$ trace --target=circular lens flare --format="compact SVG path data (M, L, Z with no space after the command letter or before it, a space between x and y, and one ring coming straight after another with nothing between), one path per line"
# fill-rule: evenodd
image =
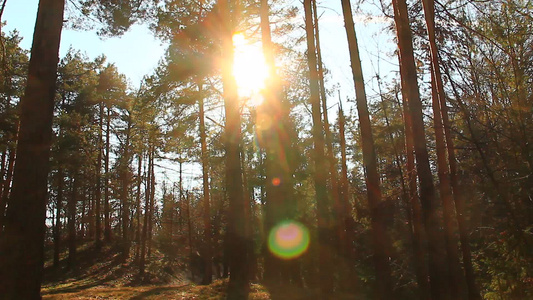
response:
M289 260L296 258L303 254L308 249L310 238L308 229L303 225L294 221L284 221L272 228L269 234L268 241L268 246L271 253L280 258Z

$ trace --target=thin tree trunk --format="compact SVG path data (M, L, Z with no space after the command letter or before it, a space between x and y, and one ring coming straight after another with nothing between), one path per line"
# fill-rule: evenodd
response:
M8 165L6 173L6 177L5 181L3 185L2 193L0 196L0 235L2 235L2 232L5 221L5 217L6 205L7 205L11 189L11 187L15 162L16 156L15 158L16 149L10 149L8 159Z
M64 0L40 0L31 51L26 88L20 103L20 124L18 144L16 153L17 161L14 167L13 184L6 214L4 232L0 237L0 295L6 299L40 299L40 287L43 273L45 225L50 149L52 134L52 123L59 48L63 20Z
M408 110L412 123L413 143L416 159L416 168L420 186L420 198L422 206L423 218L428 240L429 271L431 295L433 300L444 299L449 299L448 295L447 268L445 262L446 253L443 250L442 236L439 230L439 221L436 208L437 202L433 180L429 162L429 157L426 145L426 141L422 109L418 85L413 49L412 36L409 21L407 6L405 0L393 0L394 15L397 32L400 61L400 67L402 71L402 85L405 84L405 88L402 86L402 93L408 104Z
M144 275L145 270L146 254L146 243L148 232L148 221L150 213L150 201L151 175L150 171L152 162L150 158L150 150L148 150L147 157L148 166L146 171L145 169L146 178L145 193L145 208L144 212L143 225L141 239L141 245L140 258L139 263L140 275Z
M139 261L140 254L141 234L142 229L141 228L141 195L142 173L142 150L138 155L137 181L136 202L136 231L135 236L136 244L135 261Z
M79 202L82 202L81 213L79 220L79 239L82 240L85 236L86 227L85 225L86 213L87 209L86 208L87 202L86 195L84 187L84 183L82 185L79 192L78 191L78 195L80 198Z
M78 193L79 177L76 170L72 177L71 190L71 194L67 204L68 206L68 225L67 223L68 231L68 268L72 270L75 268L76 262L76 208Z
M128 123L126 131L126 136L124 148L124 152L121 165L121 178L122 186L121 191L122 213L122 250L123 260L126 261L129 257L129 255L131 244L130 238L128 234L129 230L129 214L130 210L129 197L129 187L130 183L129 172L129 166L130 160L129 156L130 150L131 115L131 112L128 116Z
M451 181L457 215L463 262L468 290L468 300L477 300L481 299L480 293L475 281L475 276L472 262L472 258L469 238L468 225L465 216L465 200L463 190L460 185L457 173L457 164L455 156L455 149L452 135L450 131L450 124L448 116L446 101L445 96L440 99L440 105L446 139L448 157L449 161ZM472 138L488 172L491 176L492 182L499 192L499 185L492 174L491 169L485 159L484 154L479 144L472 128L469 116L465 109L463 109L467 114L466 118L467 126L471 134ZM461 103L459 96L451 81L456 99ZM461 104L460 108L465 108Z
M209 169L208 163L205 122L204 109L204 101L202 93L202 87L203 83L199 83L198 87L199 91L199 126L201 146L202 175L203 191L204 235L205 250L203 255L205 268L204 273L204 277L201 284L210 284L212 281L212 247L211 236L212 232L211 225L210 199L209 188L209 179L208 175Z
M352 235L354 230L353 226L352 207L349 200L349 187L347 163L345 130L345 118L341 102L339 102L339 111L338 115L340 147L341 153L341 167L340 190L340 199L342 206L342 223L344 227L346 240L344 246L344 255L349 258L353 258L353 252L354 250L352 246L353 240Z
M339 193L339 186L337 170L337 162L333 152L333 140L330 128L328 113L326 91L324 80L324 74L320 43L317 8L316 1L313 1L313 10L314 28L316 44L317 63L319 80L319 87L321 99L322 111L325 136L326 156L329 163L330 183L330 193L333 199L334 215L333 221L336 223L331 225L337 230L335 241L339 248L337 249L342 249L346 238L344 228L340 221L342 218L343 213Z
M323 297L331 293L333 289L333 273L331 267L331 255L328 247L331 243L329 228L330 218L330 208L328 204L328 200L326 178L325 170L324 139L320 108L320 101L317 64L313 21L312 12L312 0L304 0L305 22L307 45L307 51L310 82L310 101L312 108L312 115L313 123L312 132L314 144L314 163L315 167L314 174L314 178L317 206L319 262L319 275L321 279L321 284L320 289Z
M101 174L102 162L102 139L104 110L103 103L100 103L99 106L100 110L99 117L98 146L97 144L98 152L96 171L96 180L95 203L95 227L96 225L95 243L96 249L100 249L102 244L102 238L101 209L101 204L102 178Z
M111 241L111 233L110 214L109 191L109 169L110 147L110 120L111 118L110 109L108 106L107 110L106 125L106 142L105 147L104 170L104 241L107 243Z
M477 300L481 299L480 294L475 282L475 275L473 270L470 246L464 211L464 200L457 176L457 165L455 157L455 149L452 135L450 129L445 95L438 54L438 49L436 44L435 25L435 13L434 0L422 0L423 4L430 46L432 67L438 99L438 105L434 104L434 110L436 109L441 116L442 123L446 144L446 151L443 155L448 154L448 159L450 175L450 183L453 193L453 197L457 213L456 217L458 223L461 247L468 291L468 299L473 300ZM459 277L460 273L455 276Z
M56 210L56 218L54 230L54 249L53 264L55 268L59 265L59 261L61 241L61 214L63 198L63 190L64 180L63 169L60 161L58 164L59 166L57 174L57 187Z
M150 159L151 163L150 164L150 171L149 169L151 179L150 184L150 213L148 221L148 237L147 244L148 242L148 247L147 254L149 260L151 256L152 243L153 231L153 224L155 215L154 211L155 193L155 183L156 185L154 168L155 150L155 145L152 145Z
M353 20L350 2L349 0L342 0L342 5L346 31L350 53L350 57L352 73L355 86L357 107L359 118L363 159L363 164L365 169L368 201L372 220L371 219L374 253L374 262L376 270L376 296L380 299L393 299L391 272L387 251L392 248L387 232L383 212L383 203L380 187L380 179L377 167L377 160L369 115L362 71L357 40Z
M408 111L408 105L404 96L401 105L397 97L398 107L402 107L402 112L404 123L406 162L406 166L408 186L408 192L412 214L412 228L413 238L412 242L415 261L415 272L419 289L419 295L420 299L425 300L431 299L429 283L428 278L429 278L426 260L426 251L424 251L425 237L425 230L422 221L422 212L417 190L417 176L415 166L413 139L411 116ZM406 95L403 90L407 86L402 82L402 94ZM402 73L402 69L400 66L400 73Z
M464 279L459 262L457 243L455 235L454 217L455 213L453 205L453 198L449 174L449 170L446 157L446 147L444 139L444 131L440 112L437 87L436 85L434 71L431 75L432 101L437 160L439 183L439 187L440 195L443 207L444 231L444 236L449 272L448 274L450 287L450 295L452 299L462 299L463 297L461 289Z

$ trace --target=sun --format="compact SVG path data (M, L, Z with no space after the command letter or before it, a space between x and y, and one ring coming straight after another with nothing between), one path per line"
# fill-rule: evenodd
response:
M268 70L260 44L252 44L248 41L247 41L242 33L237 33L233 35L234 55L233 74L235 78L237 85L239 97L244 98L250 105L257 106L262 102L261 90L265 88L265 81L268 76Z

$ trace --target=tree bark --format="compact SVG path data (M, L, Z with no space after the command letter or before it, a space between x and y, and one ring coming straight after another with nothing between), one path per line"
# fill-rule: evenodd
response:
M121 164L121 181L122 185L121 190L122 214L122 258L125 262L129 257L131 243L129 234L129 223L130 219L129 212L130 214L129 191L130 180L129 176L130 150L131 117L131 113L129 113L128 118L128 122L126 132L126 137L124 147L124 151Z
M437 213L435 189L429 161L429 156L427 148L422 110L422 103L420 99L414 56L412 37L409 21L407 6L405 0L393 0L394 16L398 40L400 67L402 71L402 84L406 84L402 90L403 96L406 100L408 105L408 110L412 123L413 143L416 159L416 168L420 186L420 197L423 215L423 222L426 229L428 244L429 267L430 287L431 295L434 300L449 298L448 291L449 293L447 278L446 254L443 250L442 236L439 229L440 225Z
M226 189L229 201L228 228L229 255L230 276L227 299L235 300L248 298L249 288L247 265L247 243L245 235L245 225L246 221L245 210L246 200L245 202L242 180L242 168L240 159L241 123L239 104L240 104L235 79L232 74L232 69L234 57L232 38L239 15L234 9L239 5L240 0L219 0L218 4L222 21L222 59L223 63L222 70L223 93L225 112L225 131L224 144L226 156Z
M68 228L68 268L71 270L75 268L76 260L76 206L78 198L78 190L79 180L77 170L72 174L71 193L70 197L67 202L68 220L67 226Z
M107 107L106 120L106 141L105 146L104 169L104 241L107 243L111 241L111 231L110 214L109 191L109 169L110 147L110 124L111 116L110 109L111 108Z
M419 292L420 299L425 300L431 299L428 277L428 269L426 261L426 252L423 247L425 240L425 230L423 226L421 205L417 190L417 176L415 166L413 139L411 116L408 111L408 106L405 97L403 97L401 106L398 99L398 106L402 108L404 124L406 164L408 187L408 192L411 206L413 225L412 223L413 241L412 241L415 263L415 270ZM402 81L401 86L403 95L407 95L405 90L408 86ZM400 65L400 73L402 73L402 69Z
M61 214L63 198L63 192L64 180L63 169L60 162L58 162L59 167L57 174L57 187L56 210L56 218L54 230L54 249L53 264L55 268L59 265L59 261L61 241Z
M359 118L363 159L363 164L365 169L368 201L372 220L371 221L374 252L374 263L376 270L376 297L379 299L393 299L391 272L387 251L392 248L387 232L383 212L383 203L380 187L380 179L377 167L377 161L365 90L362 70L350 2L349 0L342 0L342 5L346 31L350 53L350 57L352 73L355 86L357 107Z
M204 235L205 250L203 255L205 268L204 273L204 277L201 284L210 284L212 281L212 247L211 236L212 232L211 225L210 199L209 186L209 178L208 174L209 170L206 137L204 109L204 101L202 93L202 87L203 83L199 83L198 87L199 91L199 125L201 148L202 177L203 191Z
M442 125L444 132L446 148L444 155L448 154L448 159L450 175L450 183L456 210L456 216L458 224L466 280L468 291L468 299L473 300L480 300L481 296L475 282L475 276L472 264L470 245L465 217L464 204L464 197L460 187L457 175L457 165L455 157L455 150L453 138L451 132L447 109L446 100L440 67L435 31L435 13L434 0L422 0L423 4L430 46L431 56L431 62L433 70L433 74L438 98L438 106L436 103L434 109L438 111L437 114L441 114Z
M52 123L59 48L63 20L64 0L40 0L34 34L25 93L20 102L20 127L13 181L12 192L8 204L4 233L0 239L0 299L40 299L40 289L43 268L46 207L50 149L52 132Z
M145 270L146 254L146 243L148 232L148 224L150 213L150 189L151 185L150 183L151 179L151 175L150 171L152 162L150 158L150 150L148 150L147 156L147 164L148 162L147 170L145 170L146 175L145 196L145 205L142 231L141 240L139 265L140 275L144 275Z
M453 205L453 198L449 174L449 170L446 155L446 145L444 139L444 133L439 103L436 79L434 70L432 70L431 78L432 98L432 102L434 125L436 148L437 162L439 183L438 183L440 195L443 207L444 231L444 238L447 255L447 262L449 269L448 275L450 288L450 295L452 299L462 299L463 297L461 289L464 281L464 279L459 262L457 243L455 236L455 230L454 219L455 213Z
M139 261L140 254L141 234L142 229L141 224L141 195L142 173L142 152L139 152L138 156L137 179L136 202L136 231L135 236L136 246L135 257L135 261Z
M101 173L102 163L102 139L104 111L103 103L99 103L99 122L98 143L97 147L98 149L98 153L96 171L96 180L95 203L95 224L96 228L95 237L95 245L97 250L101 249L102 241L101 239L102 235L101 212L101 197L102 185L101 187L102 179Z
M314 178L317 206L318 230L319 266L319 275L321 279L321 284L320 289L323 297L331 293L333 289L333 273L331 269L331 259L328 247L331 243L329 228L330 222L330 208L328 204L327 186L326 182L325 163L326 159L324 153L324 140L323 127L320 110L319 77L318 73L312 12L312 0L304 0L305 22L307 45L307 53L310 83L310 101L312 108L312 114L313 124L312 131L314 146L314 163L315 167L314 174Z

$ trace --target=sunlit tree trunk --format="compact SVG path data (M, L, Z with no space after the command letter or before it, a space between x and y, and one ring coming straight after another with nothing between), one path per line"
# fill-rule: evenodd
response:
M328 111L326 91L324 80L324 72L321 51L317 8L316 1L313 1L313 10L314 28L316 44L317 64L319 80L319 86L323 119L323 123L325 136L325 146L328 163L330 179L330 193L333 199L332 203L330 205L333 209L333 227L336 231L335 243L337 244L340 249L345 242L345 233L344 228L340 222L342 213L342 206L339 195L339 186L337 170L337 162L333 152L333 140L328 115Z
M307 44L307 53L310 83L310 101L312 108L312 115L313 123L312 132L314 144L314 179L317 207L318 229L319 267L319 274L321 281L320 289L324 296L329 294L333 289L333 274L331 268L331 253L327 246L331 244L329 228L330 218L330 208L328 204L328 200L326 178L325 166L326 158L324 154L324 139L323 128L320 109L319 78L317 67L317 63L315 42L312 9L312 0L304 0L305 24Z
M150 215L150 201L151 173L150 171L152 162L150 158L150 149L148 149L147 158L147 167L145 171L146 176L145 195L145 205L142 231L141 240L139 265L140 275L144 275L145 270L146 256L146 244L148 233L148 223Z
M413 248L413 255L415 262L415 273L417 278L417 282L419 290L419 297L423 300L431 299L428 277L428 271L426 259L426 252L423 247L425 240L425 230L423 226L421 206L420 201L418 196L417 177L415 166L412 126L411 117L408 111L408 106L405 97L402 97L402 104L398 101L398 106L402 108L404 125L406 161L406 166L408 186L408 191L410 206L412 213L412 228L413 238L412 242ZM403 96L407 93L404 89L408 88L404 80L401 84ZM402 69L400 65L400 73L402 73Z
M40 299L40 289L43 268L46 207L50 149L52 133L52 123L59 48L63 20L64 0L41 0L39 3L28 72L28 78L24 94L20 103L20 127L12 189L6 214L4 232L0 237L0 296L6 299Z
M109 169L110 147L110 134L111 128L110 124L111 116L110 107L107 107L106 126L106 142L105 146L104 169L104 238L105 242L111 242L111 231L110 214L109 191L110 187L109 186Z
M129 173L130 153L130 147L131 119L131 113L129 113L128 118L128 122L126 132L126 137L124 147L124 151L121 164L121 182L122 184L121 189L122 215L122 250L123 260L125 261L129 258L129 254L131 245L129 233L129 222L130 220L129 215L130 211L129 194L130 177Z
M435 80L434 71L431 75L432 99L433 114L435 137L439 184L438 185L443 208L444 230L444 237L447 254L447 262L449 269L450 296L454 299L462 299L461 289L464 278L459 263L457 243L455 236L455 228L454 219L455 213L453 205L453 198L449 174L449 170L446 157L446 147L444 139L444 133L441 115L439 106L438 93Z
M15 164L16 157L15 156L16 150L12 148L9 151L8 160L8 164L6 172L6 177L3 183L2 192L0 195L0 235L2 235L3 226L4 226L6 208L10 194L14 168Z
M447 277L446 254L443 247L442 236L439 229L440 225L437 213L437 202L433 180L429 160L429 156L427 148L422 110L422 103L420 99L414 56L412 37L409 21L407 6L405 0L393 0L394 16L396 26L398 41L400 67L402 71L402 84L406 84L402 91L403 95L408 105L408 114L410 115L412 124L413 144L416 160L416 168L420 186L420 199L422 208L424 225L426 229L428 245L429 269L431 295L434 300L441 299L448 299L448 286Z
M436 115L441 115L442 127L444 131L446 150L442 149L444 157L448 153L449 172L449 183L453 192L453 197L457 214L457 218L464 266L468 291L468 298L471 300L477 300L481 298L475 282L475 275L473 269L468 233L465 217L463 192L462 194L457 176L457 166L455 156L455 148L448 118L446 100L440 67L435 31L435 13L434 0L422 0L424 11L430 46L431 56L432 74L434 77L434 87L431 87L436 90L436 97L438 97L438 103L434 103L433 109ZM454 261L458 260L458 254L454 253ZM455 274L456 280L460 280L460 274ZM454 262L455 269L454 271L458 272L457 267ZM444 163L446 158L443 158Z
M97 149L98 153L97 160L96 173L95 208L95 224L96 228L95 235L95 243L96 249L100 249L102 244L102 240L101 239L102 235L101 212L101 197L102 185L101 187L102 179L101 173L102 163L102 139L104 111L103 103L99 103L99 123L98 136Z
M390 240L387 233L384 217L382 212L383 208L383 202L380 187L380 179L377 167L377 160L368 109L361 64L351 8L349 0L342 0L342 4L349 49L352 73L355 86L357 108L359 116L359 120L363 158L363 164L365 169L368 201L370 209L374 254L374 262L376 270L376 296L380 299L393 299L391 272L387 251L392 248L390 244Z

